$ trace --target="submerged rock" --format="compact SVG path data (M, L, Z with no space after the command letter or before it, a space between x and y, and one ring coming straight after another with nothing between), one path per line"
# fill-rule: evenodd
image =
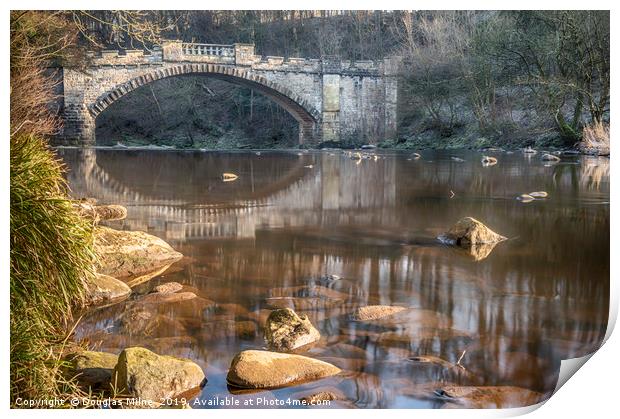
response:
M114 369L113 376L118 392L160 403L166 399L174 397L201 386L206 378L200 366L189 360L156 354L144 348L132 347L122 351L118 358L118 362Z
M151 303L155 304L170 303L174 303L182 301L191 300L197 298L197 294L187 291L189 292L163 293L151 293L146 295L138 300L137 302L142 303Z
M167 243L161 239L141 231L120 231L100 226L95 229L95 252L97 259L97 268L98 272L118 278L128 277L143 274L176 261L182 258L182 254L176 251Z
M113 277L104 274L96 273L94 278L87 280L86 287L86 300L88 305L96 305L119 301L128 297L132 292L130 287L123 282Z
M434 391L435 395L439 398L445 400L449 404L444 407L452 408L505 408L522 407L532 405L542 401L543 397L541 393L536 392L519 387L505 386L456 386L448 385Z
M397 306L374 305L372 306L367 306L358 308L351 316L354 320L363 321L375 320L390 316L400 312L407 309L405 307Z
M342 371L338 368L331 364L304 356L257 350L246 350L236 355L232 362L226 379L230 385L245 388L265 389L274 388L311 381L335 375Z
M343 400L347 400L346 396L341 391L336 388L327 390L321 391L305 396L299 398L299 400L308 405L313 405L322 404L323 402Z
M265 327L265 338L270 349L278 351L289 351L312 343L320 339L320 334L317 329L313 326L306 315L297 315L294 311L289 308L273 310L267 319Z
M464 217L457 222L450 230L441 237L442 240L451 244L462 245L471 245L493 243L505 240L507 238L496 233L479 221L471 217Z
M83 351L74 356L71 360L71 375L75 377L80 386L84 388L86 391L91 390L92 392L107 391L111 390L110 386L112 374L118 360L118 355L105 352L87 351Z
M171 293L175 293L181 290L184 286L177 282L169 282L167 283L161 284L155 287L153 290L156 293L167 294Z

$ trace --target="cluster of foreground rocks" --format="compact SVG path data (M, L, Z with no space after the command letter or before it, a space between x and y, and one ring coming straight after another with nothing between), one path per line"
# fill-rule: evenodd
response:
M70 373L87 392L118 398L136 398L153 402L146 407L165 405L172 399L195 397L207 380L202 368L191 360L158 354L141 347L128 347L117 354L85 350L70 357ZM227 381L230 386L241 389L272 389L299 384L334 376L347 376L346 365L333 361L316 359L306 355L321 338L321 334L307 316L297 314L292 308L274 308L264 321L265 349L244 350L234 356L227 374ZM97 258L96 276L88 281L88 301L92 306L113 304L129 297L133 287L161 273L183 256L162 240L143 232L117 230L97 225L95 236L95 250ZM491 387L456 386L448 384L442 387L432 386L419 386L412 390L417 397L436 399L462 407L500 407L521 406L538 402L543 395L522 388L501 386ZM438 320L429 318L422 310L399 306L372 305L354 308L349 314L351 321L369 323L399 320L414 327L428 328ZM452 246L469 248L494 244L507 239L473 218L467 217L462 219L439 239ZM183 301L198 299L195 293L184 290L184 286L174 281L156 286L152 292L138 299L141 304ZM98 206L88 202L78 204L80 212L97 223L102 220L121 219L126 216L126 209L118 206ZM302 395L300 399L312 405L322 401L343 400L345 396L336 389L324 390ZM460 366L430 355L411 358L411 362L431 364L461 373ZM139 318L131 323L139 324L140 310L134 314Z

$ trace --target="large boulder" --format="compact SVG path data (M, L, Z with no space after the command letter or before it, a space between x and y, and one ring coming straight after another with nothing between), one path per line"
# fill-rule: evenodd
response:
M364 321L368 321L375 320L391 316L402 311L407 309L405 307L397 306L375 305L370 306L366 306L356 309L352 316L353 320Z
M331 364L304 356L298 355L256 350L246 350L236 355L231 364L227 377L228 383L236 387L260 389L274 388L311 381L335 375L341 372L339 368Z
M111 390L110 384L113 371L118 361L118 355L104 352L88 351L83 351L74 356L71 360L71 375L76 378L77 382L87 391L91 390L92 392L109 391Z
M160 355L140 347L125 348L119 356L113 374L113 379L116 384L116 391L135 397L159 403L201 386L206 379L202 368L190 360Z
M507 238L496 233L479 221L471 217L464 217L457 222L449 231L440 237L442 241L444 241L450 244L463 245L472 245L494 243L505 240Z
M119 278L125 278L150 272L159 267L165 266L182 258L182 254L176 251L166 242L159 238L140 231L120 231L100 226L95 229L95 251L97 258L97 272Z
M320 333L311 323L306 315L299 316L290 308L273 310L267 319L265 327L265 338L270 349L277 351L289 351L312 343L320 339Z
M128 297L132 292L130 287L123 282L113 277L98 273L94 277L87 280L86 283L86 300L88 305L93 305L106 304L120 301Z

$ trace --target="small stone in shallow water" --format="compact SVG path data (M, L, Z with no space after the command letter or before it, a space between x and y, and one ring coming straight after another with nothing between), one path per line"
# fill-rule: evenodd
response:
M534 192L530 192L528 195L535 198L544 198L548 197L548 193L544 191L538 191Z
M233 173L223 173L222 175L222 179L224 182L228 182L235 181L237 178L238 180L238 175L237 175Z
M532 196L528 194L522 194L516 199L518 200L525 203L531 202L535 200L536 199Z
M289 351L312 343L320 339L320 334L317 329L313 326L306 315L297 315L294 311L289 308L273 310L266 321L265 330L265 338L268 344L269 348L278 351Z
M230 385L243 388L269 389L311 381L339 374L341 370L335 366L325 362L299 355L257 350L245 350L236 355L231 364L227 377L227 381Z
M397 306L374 305L372 306L367 306L358 308L352 315L353 320L364 321L375 320L390 316L400 312L407 309L405 307Z
M558 162L562 160L558 157L554 155L547 153L546 153L542 155L541 159L542 161L553 162Z
M494 243L506 240L506 237L497 234L481 222L471 217L464 217L457 222L448 232L440 236L440 240L444 241L451 244L462 245L469 245Z
M490 156L483 156L482 160L481 160L483 165L486 166L491 166L497 164L498 161L497 158Z

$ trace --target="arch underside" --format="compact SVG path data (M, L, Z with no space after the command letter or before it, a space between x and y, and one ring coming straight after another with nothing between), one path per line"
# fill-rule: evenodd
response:
M109 106L128 93L140 87L155 81L166 78L187 75L203 75L216 78L250 88L263 94L281 106L293 116L299 122L300 136L306 136L320 119L321 115L310 103L286 87L270 81L261 75L252 74L247 70L226 66L211 64L186 64L177 66L160 69L132 79L116 87L111 91L100 96L88 109L95 118Z

